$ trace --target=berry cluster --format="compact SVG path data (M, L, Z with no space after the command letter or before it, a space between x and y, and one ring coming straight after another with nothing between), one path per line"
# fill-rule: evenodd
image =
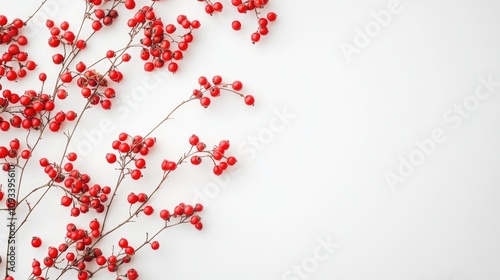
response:
M138 155L142 156L146 156L151 148L155 145L156 140L153 138L145 138L138 136L133 137L128 134L123 132L119 134L118 139L112 142L112 148L118 152L118 155L114 153L109 153L105 156L108 163L113 164L118 161L119 164L122 169L126 167L129 163L134 162L136 168L127 168L127 174L129 174L132 179L137 180L141 178L142 174L141 169L144 169L146 166L146 160L143 158L137 158Z
M31 157L31 149L21 149L20 141L18 139L14 139L9 142L9 147L0 146L0 159L6 160L4 164L3 162L2 169L3 171L8 172L12 166L18 165L20 159L26 160ZM15 160L15 162L9 162L9 158L11 161Z
M70 111L66 112L61 111L57 113L56 113L49 123L49 128L51 131L56 132L60 129L61 125L67 120L68 121L73 121L76 119L77 115L74 111Z
M240 0L232 0L233 5L237 7L238 12L245 13L249 10L255 10L258 26L257 30L251 34L251 40L253 44L261 40L261 36L266 36L269 32L268 26L269 22L274 22L277 18L277 14L273 12L268 12L266 17L261 17L257 9L262 9L265 5L257 6L252 3L259 2L266 2L268 1L254 0L249 0L244 3ZM239 20L234 20L232 23L233 30L238 31L241 29L242 25Z
M195 20L191 21L184 15L177 16L177 23L184 31L181 35L177 35L181 38L180 42L173 38L177 29L176 25L170 23L165 24L161 18L157 17L153 8L149 6L145 6L136 13L133 18L128 20L128 26L132 28L143 27L143 37L140 41L142 47L140 55L141 59L145 61L144 66L145 71L150 72L157 68L161 68L167 65L168 71L175 73L178 69L178 61L184 58L184 53L188 48L194 37L192 33L194 29L198 29L201 25L199 21Z
M72 121L76 118L76 114L72 111L68 111L67 113L59 112L53 117L49 118L49 113L55 110L55 103L50 95L43 93L38 93L33 90L27 90L21 96L7 89L2 92L2 97L0 97L0 114L3 112L7 113L11 116L9 120L3 119L0 115L0 130L7 131L12 127L17 128L30 129L32 128L37 130L43 127L45 123L50 123L50 130L55 131L59 130L60 124L66 120Z
M199 2L204 2L206 3L205 8L205 12L210 15L211 15L215 12L221 12L223 8L223 4L220 2L216 2L212 3L212 1L208 0L196 0Z
M81 89L81 95L88 100L91 105L95 105L100 104L103 109L107 110L111 109L112 103L111 99L112 99L116 96L116 92L113 87L108 87L108 82L106 78L95 70L85 70L87 66L82 62L76 63L76 69L79 73L78 75L77 84ZM120 82L123 78L123 74L114 68L113 70L108 71L108 77L115 82ZM114 56L114 52L108 50L108 56ZM61 80L65 82L62 76Z
M269 2L269 0L231 0L231 3L236 9L240 14L244 14L250 11L254 11L257 19L258 27L256 31L251 34L251 40L253 44L261 40L261 36L266 36L269 32L268 26L269 22L274 22L277 18L277 14L273 12L268 12L266 17L260 17L261 10L264 9ZM217 12L221 12L224 6L219 2L212 3L210 0L196 0L199 2L205 2L205 12L211 15ZM242 29L242 23L238 20L234 20L231 25L233 30L238 31Z
M81 39L77 40L75 45L76 34L69 30L70 24L65 21L61 22L59 26L56 26L53 20L48 19L46 22L46 26L49 30L51 36L48 41L48 45L53 48L57 48L61 45L74 45L81 50L85 48L86 44L85 40ZM52 57L55 64L61 64L64 58L62 54L57 54Z
M24 26L23 20L16 18L10 23L5 15L0 15L0 45L8 45L7 51L3 53L0 59L0 78L4 76L10 81L14 81L18 78L22 78L27 75L27 71L33 71L37 66L35 62L31 60L28 60L28 53L21 50L21 47L28 44L28 40L24 35L20 35L20 31Z
M62 166L56 163L50 163L46 157L39 160L39 164L43 167L45 172L54 183L61 183L65 187L60 187L65 193L61 198L61 205L65 207L72 207L70 211L70 215L76 217L82 213L84 214L89 212L89 209L93 209L98 213L102 213L105 209L104 201L106 202L111 191L109 186L102 187L96 183L92 186L89 185L91 178L87 173L81 173L77 168L76 170L73 163L77 158L77 154L72 152L66 156L67 162L62 165Z
M205 143L200 141L199 137L197 135L193 135L189 139L189 143L192 145L192 149L194 149L197 151L191 156L190 161L193 165L199 165L202 161L203 157L207 157L211 159L214 165L213 169L213 173L218 176L222 174L228 167L235 165L237 161L234 156L226 156L225 153L230 147L229 141L225 140L221 140L218 146L214 146L212 150L207 150Z
M164 210L160 211L160 216L163 220L168 221L172 218L181 218L181 221L185 221L189 219L190 224L194 225L197 230L202 230L203 226L200 215L194 215L204 210L203 209L203 205L198 203L193 206L184 204L185 203L181 203L176 206L171 214L168 210Z
M93 260L99 265L105 265L108 261L103 255L102 249L92 246L96 240L100 237L100 223L96 220L92 220L89 224L89 229L79 228L73 223L66 224L66 241L56 246L49 246L45 256L41 262L36 259L32 262L32 275L38 278L33 279L41 280L46 278L40 277L43 271L52 268L57 268L63 270L78 270L77 279L84 280L91 278L94 273L87 269L89 265ZM37 248L41 246L42 242L40 237L33 237L31 243L33 247ZM57 267L62 264L64 267Z
M231 83L223 83L221 76L215 75L212 79L212 83L204 76L200 76L198 79L198 84L201 86L197 89L193 90L192 97L199 99L201 105L206 109L211 103L211 98L215 98L220 96L222 90L228 91L236 94L243 98L245 103L250 106L254 106L255 100L252 95L244 95L238 92L243 89L243 83L237 80Z
M92 28L95 32L96 31L100 30L103 26L108 26L112 25L113 21L118 17L118 11L115 9L103 10L105 9L96 9L92 12L95 18L93 22L92 23Z

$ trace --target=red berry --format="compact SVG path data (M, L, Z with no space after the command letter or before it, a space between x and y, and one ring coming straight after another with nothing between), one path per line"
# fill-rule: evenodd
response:
M80 215L80 209L76 207L75 207L71 209L71 216L72 216L76 217Z
M144 65L144 70L148 72L152 72L154 70L155 66L152 62L146 62Z
M200 218L200 217L196 215L196 216L191 217L190 222L191 224L195 225L199 223L201 219Z
M196 212L201 212L203 209L203 205L199 203L196 203L194 207Z
M185 215L188 216L189 216L193 215L194 211L194 207L190 205L186 205L183 210Z
M246 95L244 99L245 104L251 106L253 106L255 102L255 100L253 96L251 95Z
M198 80L199 85L203 86L208 83L208 81L206 77L204 76L200 76Z
M31 241L31 245L35 248L38 248L42 245L42 241L40 237L35 237L37 236L33 237Z
M228 140L222 140L221 142L220 140L219 147L222 148L224 150L228 150L230 146L230 144Z
M68 252L66 255L66 259L69 261L73 261L75 258L75 254L71 252Z
M64 56L62 54L58 53L52 56L52 62L54 62L54 64L61 64L63 62L64 58Z
M126 0L125 3L125 7L130 10L134 9L136 5L135 1L133 0Z
M206 97L202 97L200 100L200 104L205 108L206 108L210 105L211 101L210 98Z
M5 158L7 157L9 153L9 149L8 149L5 147L1 146L0 149L0 158Z
M199 142L199 137L197 135L193 134L189 139L189 143L193 146L197 145Z
M70 83L72 80L73 79L71 73L67 72L63 74L62 74L60 78L62 82L66 83Z
M232 26L231 24L233 30L237 31L241 29L241 25L242 26L240 21L236 20L232 22Z
M132 179L137 180L141 178L142 176L142 172L138 169L134 169L133 171L132 169L131 175L130 173Z
M78 274L78 280L85 280L89 279L89 277L88 272L84 271L80 271Z
M213 173L218 176L222 174L223 172L223 170L219 167L221 166L215 165L213 169Z
M0 25L6 25L8 22L8 20L6 16L2 15L0 15Z
M160 246L160 243L157 241L153 241L151 244L151 248L154 250L158 250Z
M253 34L252 32L251 39L253 43L255 43L259 41L261 36L260 33L256 32L254 32Z
M129 269L127 272L127 273L126 277L131 280L136 280L139 276L139 275L135 269Z
M107 162L111 164L115 163L117 159L116 155L112 153L108 153L106 156L106 158Z
M200 152L205 150L206 146L206 144L202 142L199 142L196 146L197 150Z
M98 230L100 227L100 223L96 220L95 219L93 220L89 223L89 228L92 230Z
M115 52L112 50L108 50L106 54L107 59L108 58L111 58L115 56Z
M222 77L218 75L215 75L212 79L212 83L213 81L214 85L218 85L222 83Z
M233 90L238 91L240 91L243 87L243 85L241 81L234 81L231 86L232 86Z
M138 159L136 159L135 162L135 166L140 169L146 168L145 167L146 165L146 161L144 159L140 158Z
M149 206L145 206L143 210L145 215L149 216L153 214L154 210L154 208L153 207L148 205Z
M124 248L128 247L128 243L129 244L127 239L123 238L121 238L118 243L118 244L120 248Z
M100 30L102 27L102 25L100 21L96 20L94 22L93 20L92 27L94 31L96 31Z
M73 152L69 152L71 153L68 153L67 158L69 161L75 161L77 158L77 154Z
M57 248L53 247L49 247L48 251L48 255L49 257L54 259L55 258L58 256L59 252Z
M235 157L231 156L227 158L227 164L231 166L235 164L236 164L237 161Z
M136 194L134 193L130 193L127 198L127 201L131 204L135 204L138 200L138 198Z
M168 71L173 72L171 73L175 73L178 69L178 67L177 63L173 62L172 62L168 64Z
M86 66L83 62L79 61L81 62L77 63L75 67L77 71L81 73L82 72L86 70Z
M174 214L177 215L182 215L183 213L183 207L179 206L176 206L174 209Z
M106 257L102 256L100 256L96 258L96 263L100 266L102 266L106 264L107 262L107 261Z
M125 253L128 255L133 255L135 251L135 249L133 247L129 246L128 245L125 249Z
M18 149L22 146L21 145L18 139L13 139L15 140L10 141L9 145L12 150L20 150Z
M192 156L190 160L193 165L199 165L202 161L201 157L197 156Z
M267 19L272 22L276 20L277 18L277 14L273 12L269 12L267 15Z
M61 205L66 206L64 207L69 207L73 201L71 197L67 196L63 196L62 198L61 196Z
M213 5L213 7L214 11L219 12L221 12L223 8L223 7L222 3L218 2L215 2Z
M195 226L196 229L201 230L202 230L203 226L202 222L198 222Z
M268 24L268 20L265 18L260 18L258 22L259 24L259 26L264 27L266 27Z
M205 6L205 11L206 13L211 15L211 13L212 15L214 11L214 7L212 5L208 4Z
M160 217L164 220L169 220L170 218L170 213L169 211L164 209L165 210L161 210L159 216L160 214Z

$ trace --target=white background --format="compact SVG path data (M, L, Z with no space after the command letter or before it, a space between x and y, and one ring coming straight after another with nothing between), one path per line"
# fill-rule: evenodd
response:
M175 114L175 118L155 133L159 143L141 183L128 182L118 198L123 202L128 192L151 188L159 176L159 163L163 159L177 159L188 147L187 138L194 132L208 143L230 138L233 154L239 158L238 168L218 178L212 175L208 164L197 168L187 165L176 172L159 197L152 202L158 209L171 208L181 201L189 203L209 201L202 219L206 227L200 233L188 225L162 233L160 251L141 251L132 264L144 279L258 279L273 280L322 279L447 280L498 279L500 255L499 199L500 135L498 128L500 87L469 113L458 128L442 116L466 100L472 100L481 78L500 81L500 63L499 3L493 0L469 1L400 1L397 14L364 47L355 44L356 28L363 30L374 20L372 13L387 9L391 1L271 1L268 9L278 13L278 21L270 25L270 34L254 46L248 39L255 25L251 16L241 17L244 27L238 34L230 29L230 21L240 17L226 1L223 13L211 17L203 13L203 4L193 1L160 1L157 6L162 18L172 23L179 12L200 20L203 26L197 33L177 74L153 73L166 78L142 100L129 99L135 87L146 79L136 50L131 52L135 60L124 68L125 78L119 89L116 106L121 113L94 108L84 120L72 144L73 151L94 140L93 148L78 160L79 168L90 173L96 183L113 185L117 173L103 158L120 131L136 135L146 132L177 104L189 96L199 76L220 74L228 81L239 79L244 82L244 92L256 96L256 107L250 108L232 94L224 96L207 109L192 103ZM52 201L46 199L19 236L18 257L24 260L22 271L28 271L32 257L43 258L45 249L33 250L29 244L30 237L37 234L44 239L43 249L63 241L65 223L73 220L59 202L60 193L53 192ZM36 24L48 16L57 21L67 19L76 29L83 5L83 1L50 0L29 29L31 34L30 55L52 78L58 68L49 62L54 51L46 46L47 30ZM444 131L445 138L404 181L391 188L384 176L388 171L397 174L401 160L419 149L415 142L430 138L435 129ZM123 13L110 32L99 34L89 46L88 61L103 55L107 49L123 47L126 20L132 13ZM122 235L139 244L144 238L144 229L162 225L157 219L141 217L141 222L128 227L102 247L107 253ZM37 8L37 1L2 2L1 13L24 18ZM54 137L47 137L44 150L33 155L59 157L61 143ZM112 132L97 135L94 129L104 118L113 120ZM343 42L359 48L348 60L340 47ZM35 164L29 180L44 182L43 173ZM330 252L320 248L322 241L330 240L339 246ZM113 218L117 223L127 210L124 203ZM76 89L70 102L83 102ZM94 279L113 279L111 274L104 272ZM284 112L290 116L286 122L276 121ZM6 145L11 138L2 134L0 144ZM293 275L299 266L303 273Z

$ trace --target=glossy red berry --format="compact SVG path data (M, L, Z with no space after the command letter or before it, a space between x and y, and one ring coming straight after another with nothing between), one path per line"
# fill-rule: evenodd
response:
M240 91L243 87L243 85L241 81L234 81L231 86L232 86L232 89L236 91Z
M130 193L127 198L127 200L130 204L134 204L138 202L138 196L134 193Z
M116 162L117 158L117 156L116 155L112 153L108 153L107 155L106 153L106 159L108 163L112 163L111 164Z
M154 213L154 209L153 207L148 205L149 206L145 206L143 210L144 214L148 216L152 215Z
M93 220L89 223L89 228L92 230L98 230L100 227L100 223L95 219Z
M203 227L203 226L202 222L198 222L195 226L196 229L201 231Z
M201 220L199 216L195 215L197 216L192 216L190 219L190 223L194 225L198 224L200 221Z
M236 164L237 161L235 157L231 156L227 158L227 164L231 166Z
M120 248L124 248L128 247L129 244L127 239L123 238L121 238L118 243L118 244Z
M164 209L162 211L161 209L159 216L160 214L160 217L164 220L169 220L170 218L170 212L168 210Z
M206 146L206 144L202 142L199 142L196 146L197 150L200 152L205 150Z
M244 101L246 105L253 106L255 102L255 100L253 96L251 95L247 95L244 97Z
M157 241L153 241L151 244L151 248L154 250L158 250L160 246L160 243Z
M261 37L261 34L257 32L253 32L255 33L252 33L251 38L252 42L255 43L259 41Z
M199 142L199 137L197 135L193 134L189 139L189 143L193 146L197 145Z
M35 248L38 248L42 245L42 241L40 237L35 237L37 236L33 237L31 241L31 245Z
M277 14L273 12L269 12L267 15L267 19L272 22L276 20L277 18Z
M196 203L194 207L196 212L201 212L203 209L203 205L199 203Z
M218 176L222 174L223 172L223 171L220 167L219 165L215 165L213 168L213 173Z
M67 158L69 161L75 161L77 158L77 154L73 152L69 152L71 153L68 153Z
M241 30L241 28L242 26L240 21L236 20L234 21L233 21L231 25L232 29L236 31Z
M61 205L66 206L64 207L69 207L72 203L73 201L71 197L67 196L63 196L62 198L61 196Z
M200 104L205 108L207 108L211 103L211 102L210 98L206 97L202 97L200 100Z
M142 158L138 158L140 159L136 159L135 162L135 166L140 169L142 169L146 167L146 161Z
M134 269L129 269L127 272L127 273L126 277L131 280L136 280L139 276L138 272Z

